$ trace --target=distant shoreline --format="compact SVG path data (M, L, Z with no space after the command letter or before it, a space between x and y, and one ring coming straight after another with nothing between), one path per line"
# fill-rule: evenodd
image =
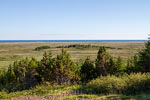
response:
M0 40L1 43L6 42L145 42L149 40Z

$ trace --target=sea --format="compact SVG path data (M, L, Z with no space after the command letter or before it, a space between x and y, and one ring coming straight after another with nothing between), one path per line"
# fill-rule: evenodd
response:
M147 40L0 40L0 42L145 42L149 40Z

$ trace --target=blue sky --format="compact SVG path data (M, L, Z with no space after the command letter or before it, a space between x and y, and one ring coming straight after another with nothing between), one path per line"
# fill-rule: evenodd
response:
M102 40L107 39L107 40L112 39L147 39L147 34L150 33L150 0L0 0L0 40L62 40L66 39L67 40L76 39L78 40L83 39L98 40L98 39Z

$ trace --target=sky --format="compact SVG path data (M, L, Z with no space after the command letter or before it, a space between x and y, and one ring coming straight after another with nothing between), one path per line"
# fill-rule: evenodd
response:
M139 39L140 40L147 39L148 35L150 32L150 0L0 0L0 40L135 40Z

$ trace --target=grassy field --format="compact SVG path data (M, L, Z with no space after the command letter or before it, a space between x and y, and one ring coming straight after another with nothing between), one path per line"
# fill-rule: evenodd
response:
M33 57L34 57L40 60L41 59L44 52L47 51L51 50L54 56L60 53L61 52L61 48L57 48L55 47L62 46L66 46L76 44L85 45L89 45L89 44L93 46L105 46L109 48L107 49L110 54L115 57L120 56L124 58L125 60L129 57L135 54L139 51L144 47L144 42L96 42L98 43L93 42L89 43L90 42L76 42L78 43L72 42L62 42L64 43L56 42L29 42L27 43L0 43L0 69L2 69L7 68L11 63L12 65L13 61L20 60L26 57L32 58ZM81 59L83 60L88 56L90 56L93 61L96 57L97 51L98 53L98 48L65 48L71 55L73 61L77 62L81 60ZM51 48L38 51L33 50L37 47L39 47L41 46L50 46Z

